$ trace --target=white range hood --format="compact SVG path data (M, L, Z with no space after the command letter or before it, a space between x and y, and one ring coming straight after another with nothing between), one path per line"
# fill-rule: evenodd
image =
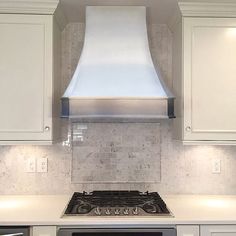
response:
M62 117L76 118L76 119L92 121L101 120L123 120L136 121L140 119L149 120L174 117L174 98L164 85L156 71L152 61L148 42L146 22L146 8L142 6L88 6L86 9L86 28L84 45L78 65L71 81L62 98Z

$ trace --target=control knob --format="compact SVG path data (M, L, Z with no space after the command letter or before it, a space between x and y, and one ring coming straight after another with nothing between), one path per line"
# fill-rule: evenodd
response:
M138 207L135 207L132 212L133 212L133 215L138 215L139 211L138 212Z
M106 215L110 215L111 213L111 211L108 207L105 211L105 212Z
M123 210L124 215L128 215L129 214L129 210L130 209L126 208Z
M101 215L102 212L100 208L98 207L96 207L95 211L94 211L96 215Z
M120 209L115 209L114 212L115 215L119 215L120 213Z

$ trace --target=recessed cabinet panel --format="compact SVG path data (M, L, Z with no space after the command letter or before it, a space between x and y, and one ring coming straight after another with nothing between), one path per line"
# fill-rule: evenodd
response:
M50 33L52 25L51 16L15 15L0 15L0 78L0 104L1 109L0 124L0 140L51 140L51 131L50 129L52 120L51 113L51 86L52 76L51 69L52 45L52 37ZM49 129L45 129L48 125Z
M200 227L201 236L236 236L236 225L204 225Z
M234 117L236 117L236 61L236 28L222 27L197 27L193 29L192 58L192 128L193 132L200 132L204 131L215 132L229 132L236 131L236 123ZM235 35L231 35L231 30L235 30Z
M236 114L236 25L236 20L223 18L214 19L206 18L185 18L184 21L184 128L184 140L236 140L236 124L235 120Z
M197 225L177 225L177 236L197 236L201 235L199 233L199 226Z
M43 110L44 76L43 72L44 62L44 25L18 24L6 24L0 24L0 30L1 34L0 41L0 47L1 55L0 59L1 69L0 73L2 78L0 82L1 92L1 108L2 110L0 127L1 131L9 132L43 132ZM32 117L41 117L41 119L32 119Z

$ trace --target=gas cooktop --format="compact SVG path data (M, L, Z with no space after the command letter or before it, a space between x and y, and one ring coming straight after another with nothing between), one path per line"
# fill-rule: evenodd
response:
M81 193L76 191L69 202L65 211L65 215L104 216L172 216L165 203L157 192L147 192L143 193L138 191L94 191L90 193L85 192Z

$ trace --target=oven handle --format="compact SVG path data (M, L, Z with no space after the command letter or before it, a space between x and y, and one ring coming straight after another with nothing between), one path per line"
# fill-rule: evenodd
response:
M1 236L23 236L25 234L21 232L19 233L5 234L0 235Z
M84 232L85 233L90 233L91 236L98 236L97 233L111 233L109 234L116 233L123 233L123 236L129 234L131 234L128 236L134 236L135 233L144 233L148 236L148 233L162 233L162 236L177 236L176 228L173 225L169 227L167 227L167 225L163 227L164 226L159 225L159 227L151 227L151 226L144 228L145 227L139 228L126 228L122 227L116 228L106 228L108 227L102 228L82 228L59 228L57 235L58 236L73 236L73 234L79 234L76 236L85 236Z

